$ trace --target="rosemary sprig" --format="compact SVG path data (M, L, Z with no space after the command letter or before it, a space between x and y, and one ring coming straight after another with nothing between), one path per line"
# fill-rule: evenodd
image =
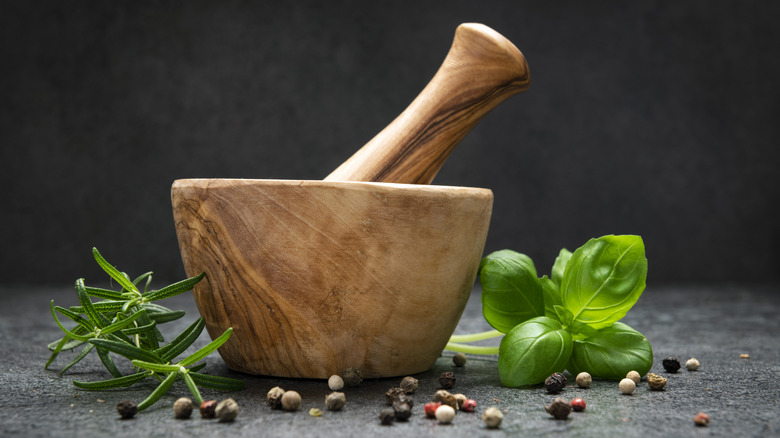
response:
M90 382L73 381L75 386L88 390L104 390L128 387L147 378L154 378L162 383L139 405L139 410L145 409L157 402L177 380L183 380L198 403L203 400L198 386L221 390L238 390L244 388L244 381L199 373L205 364L194 365L216 350L229 339L232 333L231 327L218 338L175 364L170 363L190 347L200 336L205 326L204 320L199 318L167 344L161 345L165 340L157 325L181 318L185 312L172 310L153 302L188 291L203 278L203 274L174 283L158 290L148 290L152 277L152 272L145 273L131 281L128 275L120 271L104 259L97 249L93 248L93 256L100 267L122 287L120 291L86 286L83 279L78 279L75 284L79 305L66 308L50 304L50 311L56 323L64 333L63 337L47 345L52 353L44 368L48 368L62 351L82 347L77 356L60 370L61 375L94 350L112 378L106 380ZM134 372L124 376L115 364L112 354L122 356L132 363ZM76 326L70 329L66 328L61 321L58 314L74 322ZM138 286L145 281L143 292ZM101 300L92 303L92 296Z

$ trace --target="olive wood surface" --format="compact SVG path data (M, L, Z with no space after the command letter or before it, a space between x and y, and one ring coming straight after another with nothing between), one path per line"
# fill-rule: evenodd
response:
M366 378L414 374L431 368L458 322L471 290L486 239L492 205L492 191L484 189L360 182L191 179L175 181L172 188L173 212L185 270L190 277L205 271L206 277L192 292L212 338L233 326L233 337L218 350L230 368L248 373L288 377L326 378L350 367L358 368Z
M528 66L521 52L507 39L489 27L476 23L464 23L457 28L451 48L436 74L410 105L389 125L328 176L326 181L376 181L415 184L430 184L454 148L471 129L492 109L511 96L528 89L530 82Z

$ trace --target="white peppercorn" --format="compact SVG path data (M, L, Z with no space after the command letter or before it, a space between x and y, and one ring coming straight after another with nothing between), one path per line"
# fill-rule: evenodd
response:
M589 388L592 382L592 378L590 374L587 372L580 372L576 377L575 381L578 386L582 388Z
M336 375L332 375L328 380L328 384L329 388L333 391L338 391L344 388L344 381L341 376Z
M648 385L650 389L656 391L660 391L664 389L667 382L667 379L659 375L654 373L647 374L647 379Z
M282 409L289 411L296 411L300 407L301 401L301 397L299 393L295 391L286 391L283 395L281 399Z
M686 368L690 371L695 371L699 369L700 364L698 360L694 358L691 358L687 360L685 364Z
M279 409L282 407L281 400L285 392L281 387L276 386L271 389L267 394L267 404L273 409Z
M326 406L329 411L338 411L342 409L345 405L346 400L344 392L334 392L326 396L325 401Z
M450 424L453 420L456 414L455 410L451 406L445 405L441 405L435 412L435 417L440 424Z
M218 402L215 412L216 416L220 422L230 422L234 421L237 416L239 411L239 407L237 403L231 398Z
M623 378L619 383L619 387L620 391L624 394L629 395L633 393L636 387L636 383L632 380L629 378Z
M185 419L190 418L191 414L193 410L193 404L192 400L186 397L181 397L175 401L173 406L175 418L180 419Z
M497 428L501 425L503 418L503 414L498 408L494 407L490 407L485 410L482 417L482 420L488 428Z
M627 373L626 378L630 379L635 382L634 383L638 385L640 383L641 379L641 375L636 371L632 370Z

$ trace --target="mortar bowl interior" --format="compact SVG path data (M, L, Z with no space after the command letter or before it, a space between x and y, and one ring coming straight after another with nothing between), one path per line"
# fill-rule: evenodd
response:
M218 350L227 365L238 372L281 377L326 378L347 368L358 368L365 378L402 376L427 371L439 357L462 315L476 276L489 226L493 197L491 190L475 188L362 182L225 179L186 179L174 181L171 192L175 225L185 271L189 277L205 272L206 276L193 290L194 299L212 339L232 326L234 335Z

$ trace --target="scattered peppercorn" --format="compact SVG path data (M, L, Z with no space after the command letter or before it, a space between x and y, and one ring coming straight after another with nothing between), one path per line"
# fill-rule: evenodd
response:
M313 417L320 417L322 416L322 412L320 409L316 408L311 408L309 411L309 415Z
M681 367L679 359L675 356L669 356L664 359L662 363L665 370L670 373L676 373Z
M216 407L215 412L216 416L220 422L230 422L234 421L237 416L239 411L239 407L237 403L231 398L227 399L219 402Z
M660 391L664 389L667 382L667 379L657 374L653 373L649 373L647 376L648 385L651 390Z
M455 366L458 367L464 367L467 361L467 358L465 354L461 352L459 352L454 355L452 359Z
M379 415L380 423L383 425L391 425L395 416L395 412L393 408L385 408L380 411Z
M581 398L574 398L570 403L571 406L574 411L579 412L585 410L586 406L586 402Z
M545 410L556 419L566 419L573 409L567 400L560 398L555 398L551 404L547 406L545 406Z
M453 372L445 372L441 374L438 380L442 388L446 389L450 389L455 385L456 379Z
M345 394L342 392L334 392L326 396L325 401L326 406L329 411L338 411L342 409L345 405L346 401Z
M396 399L392 406L396 420L402 421L406 421L411 416L412 412L412 407L410 403Z
M463 394L455 394L453 397L455 398L456 404L455 409L461 409L463 404L468 398Z
M694 358L691 358L687 360L685 364L686 368L690 371L695 371L699 369L700 364L698 360Z
M138 411L138 408L136 403L130 400L120 401L117 405L117 411L120 416L122 420L133 418Z
M503 414L498 408L494 407L490 407L485 410L482 417L482 420L488 428L497 428L501 425L503 418Z
M342 374L342 378L345 385L350 387L354 387L358 386L362 383L363 379L360 370L353 368L346 368Z
M199 409L201 417L205 419L210 419L215 418L215 411L217 403L215 400L209 400L207 401L203 401L200 405Z
M566 377L561 373L554 373L546 379L544 383L546 389L548 393L553 394L559 393L565 386L567 382Z
M694 423L698 426L706 426L708 425L710 421L710 417L707 413L699 412L693 419Z
M301 397L299 393L295 391L285 391L281 399L282 408L287 411L296 411L300 407L301 401Z
M435 416L435 411L442 405L441 402L430 402L425 404L424 405L424 412L427 418L434 418Z
M461 407L461 410L467 412L473 412L477 406L477 402L475 400L471 399L467 399L463 404Z
M186 397L181 397L175 401L173 406L175 418L180 419L189 419L193 410L193 404L192 400Z
M405 395L407 393L400 387L395 387L388 389L385 394L386 402L388 406L392 405L395 400L401 395Z
M285 392L282 388L277 386L271 389L267 394L267 404L273 409L280 409L282 406L281 399Z
M408 376L402 379L400 383L400 387L408 394L414 393L418 387L418 379Z
M440 424L450 424L453 420L455 416L455 411L452 407L447 405L443 405L438 408L435 412L435 417Z
M576 383L579 387L584 388L589 388L592 382L592 378L590 374L586 372L580 372L576 377Z
M454 395L445 390L438 390L434 395L433 400L436 401L441 402L442 405L447 405L453 407L453 409L457 409L457 402Z
M329 388L333 391L338 391L344 388L344 381L341 376L336 375L332 375L328 380L328 384Z
M632 380L629 378L623 378L619 383L619 388L622 393L626 395L629 395L633 393L636 387L636 383Z
M632 370L627 373L626 378L630 379L635 382L634 383L638 385L640 383L641 379L641 375L636 371Z

